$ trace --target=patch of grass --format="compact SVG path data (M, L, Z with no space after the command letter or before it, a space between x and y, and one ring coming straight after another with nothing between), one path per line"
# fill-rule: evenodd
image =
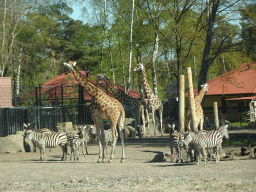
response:
M237 126L240 127L241 125L240 121L236 122L233 122L231 123L233 127ZM251 122L246 121L248 122L245 121L242 121L242 127L244 128L249 126L247 125Z
M228 141L224 141L223 143L224 145L228 145L243 146L248 146L249 143L248 140L240 141L226 140ZM253 141L252 146L256 146L256 141Z

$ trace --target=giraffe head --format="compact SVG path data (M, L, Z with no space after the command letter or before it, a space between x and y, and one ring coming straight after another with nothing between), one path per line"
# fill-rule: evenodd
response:
M144 67L142 63L138 63L140 64L137 64L135 68L134 67L133 72L143 72L144 71Z
M97 82L98 81L100 81L106 79L104 78L108 78L104 75L106 74L101 73L96 75L98 76Z
M67 68L71 70L71 66L75 66L76 64L76 62L70 61L68 63L64 63L64 64Z
M208 93L208 88L209 86L206 82L205 84L200 86L203 88L204 88L206 93Z

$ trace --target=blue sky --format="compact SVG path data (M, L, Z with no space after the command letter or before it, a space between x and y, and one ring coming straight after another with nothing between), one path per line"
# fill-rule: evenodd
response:
M82 14L81 7L78 5L72 5L73 13L69 16L75 20L80 20L84 22L82 23L88 23L90 19L90 16L89 18L87 13L86 15ZM90 10L89 11L90 13Z

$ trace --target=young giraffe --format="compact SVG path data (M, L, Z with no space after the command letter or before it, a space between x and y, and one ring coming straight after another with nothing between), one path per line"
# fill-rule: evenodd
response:
M147 119L148 123L149 121L148 109L152 111L152 118L154 129L154 135L156 138L156 134L155 117L155 111L157 111L158 110L160 118L161 136L163 136L162 120L163 110L163 106L162 102L159 98L159 97L154 94L148 83L146 76L146 72L144 67L142 63L139 63L133 70L133 72L138 72L142 73L143 77L143 87L145 96L144 103ZM149 124L148 126L148 130L147 137L149 134Z
M98 74L98 80L103 80L107 83L115 98L122 103L123 106L125 111L130 111L133 115L135 122L135 131L134 138L136 137L137 129L138 125L139 127L138 131L139 137L140 139L141 137L141 132L140 119L140 115L141 105L140 98L134 98L125 94L125 92L119 89L110 79L110 78L105 76L105 74Z
M201 104L202 100L204 96L204 94L208 92L208 87L209 87L207 83L203 84L205 85L201 85L202 88L198 95L194 97L196 98L194 99L195 103L196 117L196 125L197 127L200 123L200 130L203 130L204 116L203 110ZM191 125L191 118L190 114L191 112L190 108L189 108L186 115L185 126L188 129L186 130L191 130L190 123Z
M99 146L99 157L98 162L105 162L105 158L106 144L104 141L105 136L104 133L104 129L103 120L106 119L109 121L113 136L113 142L112 149L110 157L109 162L113 161L115 148L118 135L116 128L117 124L118 125L121 141L122 147L122 151L121 162L125 162L124 145L124 140L123 133L125 116L125 112L123 107L121 103L116 99L109 96L99 87L93 84L86 78L75 68L76 62L70 62L68 63L63 63L70 69L71 69L75 77L78 81L85 89L92 98L92 103L90 107L91 113L92 118L97 129L98 138Z

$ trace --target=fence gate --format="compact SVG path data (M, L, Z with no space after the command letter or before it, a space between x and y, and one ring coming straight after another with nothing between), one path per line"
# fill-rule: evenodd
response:
M18 131L24 130L23 125L25 123L30 123L34 129L47 128L53 131L57 131L56 127L58 123L65 122L71 122L74 124L93 124L91 117L91 112L90 114L89 106L85 105L70 105L66 106L65 105L61 106L48 106L50 107L33 106L25 108L0 108L0 138L9 135L14 134Z
M16 107L14 108L0 108L0 137L6 136L9 135L14 134L18 131L24 130L23 129L23 123L25 122L26 110L23 108Z

